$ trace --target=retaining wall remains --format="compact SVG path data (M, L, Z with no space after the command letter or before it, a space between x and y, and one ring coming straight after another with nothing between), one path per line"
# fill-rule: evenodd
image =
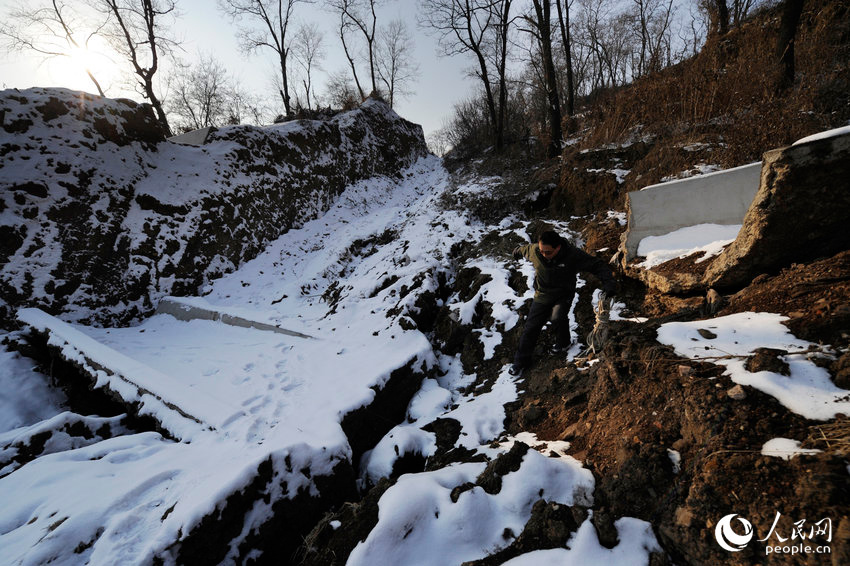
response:
M744 217L758 189L762 165L760 162L709 174L648 186L641 190L629 193L627 198L628 224L624 245L627 260L634 258L641 240L649 236L660 236L684 227L708 223L727 225L741 224Z

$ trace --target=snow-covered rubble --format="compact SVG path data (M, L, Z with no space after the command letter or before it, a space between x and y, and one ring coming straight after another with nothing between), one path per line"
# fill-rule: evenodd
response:
M697 360L707 360L725 367L727 373L735 383L755 388L775 398L788 409L809 419L828 420L839 414L850 415L850 392L839 388L831 381L828 371L811 361L807 355L818 345L798 339L781 323L789 318L777 314L745 312L703 321L665 323L658 331L658 340L675 348L677 354ZM783 352L782 358L788 365L789 375L768 371L749 372L745 366L746 359L758 348L771 348Z

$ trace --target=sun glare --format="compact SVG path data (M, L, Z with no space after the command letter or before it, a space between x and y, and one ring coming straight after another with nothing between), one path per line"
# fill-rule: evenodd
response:
M94 73L95 56L85 48L79 47L72 47L69 53L69 56L73 64L82 70L90 69Z
M66 52L67 57L55 58L50 66L50 73L53 79L63 87L96 93L96 88L87 73L91 73L105 91L115 82L117 75L117 69L109 57L99 50L82 47L73 47Z

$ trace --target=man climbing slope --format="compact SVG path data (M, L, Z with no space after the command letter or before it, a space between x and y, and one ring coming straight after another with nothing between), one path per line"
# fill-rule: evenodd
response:
M525 258L531 261L535 270L534 286L535 294L510 371L511 375L518 375L530 365L533 351L542 329L547 321L552 321L556 339L556 351L567 351L571 341L568 313L575 294L577 273L583 271L593 273L601 280L603 292L610 297L616 290L616 281L610 268L601 260L573 246L554 231L543 231L536 244L515 247L513 254L515 259Z

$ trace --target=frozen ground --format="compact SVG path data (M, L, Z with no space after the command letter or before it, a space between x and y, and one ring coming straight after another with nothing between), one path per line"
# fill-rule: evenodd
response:
M463 430L459 444L475 449L501 434L505 403L516 399L517 387L506 371L489 393L473 396L458 392L475 378L462 372L459 361L433 352L424 334L401 326L420 292L435 289L437 272L452 272L447 257L454 242L479 238L489 229L458 212L440 209L436 199L451 185L438 159L427 157L408 170L400 181L379 178L351 186L326 215L284 235L256 259L207 287L203 297L189 301L314 336L307 339L201 320L181 321L163 313L130 328L97 328L67 324L33 309L20 312L21 320L52 332L52 341L69 356L88 363L100 381L161 422L173 439L154 433L128 434L42 456L0 479L0 496L6 504L0 518L0 540L9 564L116 564L146 564L155 556L174 561L170 546L191 529L226 496L251 482L260 462L270 457L288 492L273 493L246 518L242 533L231 542L231 557L243 538L270 517L270 501L316 487L310 478L329 473L339 460L351 458L351 450L339 424L346 413L368 403L393 370L411 362L417 368L439 366L442 378L426 380L409 408L410 422L397 427L364 458L364 480L387 474L399 452L431 453L434 437L418 428L441 415L460 420ZM475 505L454 506L454 521L471 520L484 507L497 514L492 524L480 526L463 556L486 556L508 523L518 529L530 515L531 492L551 492L553 498L567 504L576 492L589 499L593 480L578 462L556 463L543 458L549 472L539 475L533 462L514 474L516 483L525 485L522 505L477 497ZM504 302L525 300L508 287L506 264L482 258L480 267L494 276L473 301L449 300L462 319L482 299L494 304L494 327L480 329L481 339L492 349L519 318ZM415 480L427 500L473 473L445 471L441 481ZM373 558L387 551L382 526L364 552ZM6 429L48 416L54 409L45 403L41 411L9 422ZM16 428L3 437L8 446L35 433L36 429ZM429 529L436 538L452 525L449 512ZM13 373L29 369L10 365L23 362L6 360Z
M493 458L509 450L511 442L490 445L503 434L504 404L517 399L519 385L504 368L488 392L476 396L461 391L477 377L464 372L458 359L437 353L409 317L421 292L437 289L438 273L455 276L449 250L459 241L479 239L489 231L525 233L511 217L498 226L485 226L459 211L442 209L439 196L453 185L437 158L422 159L397 179L374 178L349 187L327 214L279 237L258 257L210 285L190 302L311 335L313 340L200 320L185 322L161 313L131 328L96 328L67 324L32 310L20 313L33 326L52 329L54 343L79 360L121 369L113 375L100 371L98 378L161 421L170 434L124 432L115 437L86 443L58 440L44 455L24 465L0 469L0 544L5 564L149 564L157 557L167 564L176 561L172 546L227 496L252 481L261 462L271 461L277 481L248 514L225 562L235 560L238 545L271 516L271 504L302 489L315 493L314 479L353 455L340 423L345 413L369 403L393 370L411 362L415 368L435 368L439 377L425 379L407 409L407 422L397 424L362 460L361 478L363 485L389 473L400 454L432 455L436 438L420 428L438 417L458 419L463 430L457 444ZM591 473L566 454L568 444L520 439L542 451L528 451L519 470L505 475L503 492L493 496L476 487L451 502L452 489L476 478L484 464L460 464L432 472L406 475L381 498L378 525L350 557L349 564L450 564L486 556L509 543L502 536L506 528L520 532L537 497L564 504L591 503L594 484ZM691 357L745 355L758 346L787 348L792 379L743 373L736 357L727 361L734 380L762 389L805 417L823 419L848 409L841 396L799 351L810 345L789 335L775 315L746 313L732 318L664 325L658 339ZM5 352L0 360L13 396L33 400L4 417L0 448L7 457L18 441L77 417L61 413L62 401L26 361ZM589 521L582 524L565 548L537 552L514 559L510 564L648 564L650 551L658 547L648 523L625 517L616 523L621 543L613 549L602 548ZM475 258L474 266L491 277L474 298L463 302L456 294L445 302L461 321L470 322L478 300L493 305L493 325L475 330L490 357L504 332L520 322L515 308L534 294L531 290L520 297L508 284L509 258ZM765 446L766 453L790 454L791 445ZM719 336L712 343L696 331L706 327ZM467 194L485 190L470 183L461 189ZM3 409L18 404L1 398ZM530 265L518 266L530 278Z

